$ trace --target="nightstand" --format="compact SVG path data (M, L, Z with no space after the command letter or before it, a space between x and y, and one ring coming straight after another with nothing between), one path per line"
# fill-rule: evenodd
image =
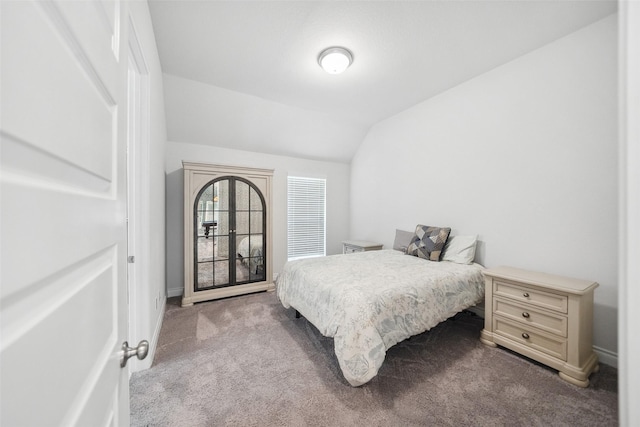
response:
M599 370L598 359L592 348L593 320L593 295L598 283L509 267L498 267L482 271L485 278L485 325L480 338L483 343L490 346L500 345L558 370L561 378L573 384L583 387L588 387L590 374Z
M379 243L367 241L350 240L346 240L342 242L343 244L343 254L353 253L360 252L378 250L382 249L383 245Z

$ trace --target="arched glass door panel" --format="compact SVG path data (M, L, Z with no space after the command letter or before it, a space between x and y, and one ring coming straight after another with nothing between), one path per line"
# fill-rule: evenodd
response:
M215 288L262 281L266 279L264 247L266 249L266 208L263 195L253 184L239 177L222 177L212 181L203 187L198 195L194 208L195 233L194 262L194 292Z
M266 219L264 199L258 190L247 181L236 180L235 191L235 228L236 250L239 262L236 263L236 281L241 282L252 282L265 280L264 256L264 249L266 245L266 237L264 232Z

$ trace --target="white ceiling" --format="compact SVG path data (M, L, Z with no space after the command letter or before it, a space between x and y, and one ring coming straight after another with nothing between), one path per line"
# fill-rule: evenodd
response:
M370 126L435 95L607 16L617 10L616 1L495 1L206 1L150 0L149 4L162 68L165 75L165 98L169 139L178 142L192 142L262 152L349 162ZM354 55L353 65L342 75L328 75L317 65L317 56L325 48L338 45L348 48ZM212 110L191 114L184 105L205 105ZM258 102L260 113L248 118L248 110L254 111ZM207 100L187 98L187 91ZM276 111L265 119L264 108ZM195 82L205 83L200 90L194 89ZM243 126L247 131L229 131ZM225 120L215 118L222 111ZM327 135L322 135L322 129L330 129Z

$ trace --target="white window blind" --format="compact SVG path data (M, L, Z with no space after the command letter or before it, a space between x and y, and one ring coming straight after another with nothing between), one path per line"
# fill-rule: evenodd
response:
M288 259L322 256L326 254L325 234L326 224L325 218L326 206L325 200L326 192L326 180L322 179L288 176Z

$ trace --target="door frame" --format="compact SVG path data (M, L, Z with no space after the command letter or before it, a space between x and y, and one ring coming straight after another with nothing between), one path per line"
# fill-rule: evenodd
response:
M636 311L640 301L640 266L637 261L640 256L640 124L637 119L640 113L640 3L632 1L621 2L618 19L619 30L619 159L620 163L619 182L619 264L618 315L619 393L620 425L640 425L640 406L634 404L640 397L640 365L635 361L640 350L640 337L632 326L637 323Z
M134 344L147 337L150 330L149 323L150 316L149 309L149 273L148 269L150 252L149 208L150 116L150 97L149 70L133 19L129 15L128 24L128 45L126 51L128 76L127 81L127 229L128 261L130 256L134 256L134 262L127 264L127 282L129 322L128 331L130 344ZM129 374L151 367L156 342L151 342L150 356L143 360L133 359L129 360ZM156 309L159 302L156 297Z

